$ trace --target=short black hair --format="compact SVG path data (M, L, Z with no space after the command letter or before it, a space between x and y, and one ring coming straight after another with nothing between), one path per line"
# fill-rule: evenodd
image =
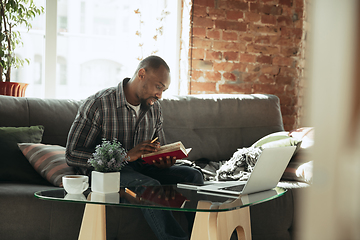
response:
M142 68L146 69L144 70L153 69L158 69L161 65L165 67L168 72L170 73L170 69L166 62L160 57L158 56L152 55L147 57L140 62L136 71L137 72Z

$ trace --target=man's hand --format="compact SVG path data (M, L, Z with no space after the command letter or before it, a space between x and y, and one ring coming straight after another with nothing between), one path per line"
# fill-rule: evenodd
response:
M167 156L165 159L161 158L160 157L158 161L155 161L154 159L153 163L156 167L161 168L168 168L174 165L176 161L176 157L171 158L170 156Z
M151 143L151 141L149 140L141 143L136 146L128 152L128 155L130 158L129 162L135 161L141 157L141 155L154 152L160 147L160 143L158 142Z

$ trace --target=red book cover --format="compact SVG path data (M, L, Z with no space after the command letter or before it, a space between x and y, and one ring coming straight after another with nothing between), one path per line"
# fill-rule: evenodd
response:
M172 157L170 158L176 157L176 159L182 159L187 157L191 149L185 149L185 148L181 142L178 142L166 145L165 145L159 148L157 152L142 155L142 159L148 164L153 164L153 160L158 161L159 157L164 159L168 156Z
M173 197L171 197L167 200L162 196L158 190L159 190L157 186L152 187L148 186L141 196L140 198L149 202L153 203L154 205L167 206L171 207L182 208L184 204L185 201L187 201L187 198L180 193L176 191L173 195Z

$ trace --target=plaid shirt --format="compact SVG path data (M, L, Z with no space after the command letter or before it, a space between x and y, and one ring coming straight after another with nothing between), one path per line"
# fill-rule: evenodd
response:
M155 137L159 137L159 141L161 145L165 144L165 138L162 126L163 121L160 104L157 100L151 107L141 105L139 116L137 117L134 109L128 105L124 92L124 86L130 79L125 79L116 87L105 89L86 99L84 103L80 106L76 117L71 127L68 137L66 149L66 155L67 163L71 166L77 167L83 174L85 170L90 168L87 162L95 150L96 145L100 144L103 139L112 140L115 138L122 143L123 147L128 151L143 141L150 140Z

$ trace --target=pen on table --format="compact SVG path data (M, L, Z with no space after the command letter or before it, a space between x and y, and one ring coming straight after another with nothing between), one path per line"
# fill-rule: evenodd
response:
M136 193L135 193L129 189L127 188L125 188L125 192L129 194L130 195L135 198L136 197Z
M157 137L150 142L153 143L159 138Z

